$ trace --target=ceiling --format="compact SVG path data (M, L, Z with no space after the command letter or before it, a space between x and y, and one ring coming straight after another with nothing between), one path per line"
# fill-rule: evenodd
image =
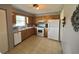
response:
M58 13L61 9L63 5L61 4L39 4L39 8L41 9L38 10L33 7L33 4L15 4L11 5L14 6L16 8L27 12L38 15L42 14L46 14L51 13L49 14L54 14Z

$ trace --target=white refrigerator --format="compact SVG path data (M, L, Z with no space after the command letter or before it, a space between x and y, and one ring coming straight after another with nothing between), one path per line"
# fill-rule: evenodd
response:
M48 20L48 38L51 39L55 40L59 40L59 19L51 19L53 20Z

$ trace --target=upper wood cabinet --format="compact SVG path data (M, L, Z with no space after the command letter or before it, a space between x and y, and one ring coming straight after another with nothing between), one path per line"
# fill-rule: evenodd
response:
M32 24L31 25L35 24L35 21L34 17L29 16L28 19L28 24Z
M15 13L12 13L12 23L15 24L16 24L16 17Z
M44 16L36 16L36 19L35 20L37 24L39 21L43 21L47 23L49 19L50 20L55 19L60 19L60 16L58 15L48 15Z
M29 16L28 21L29 24L33 24L33 20L31 16L30 18Z

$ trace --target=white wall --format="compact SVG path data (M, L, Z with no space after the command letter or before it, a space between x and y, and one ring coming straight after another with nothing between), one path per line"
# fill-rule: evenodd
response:
M63 29L62 42L63 49L63 53L79 53L79 32L75 32L73 29L71 22L71 17L73 12L76 8L77 5L73 4L74 5L68 4L70 5L64 5L64 14L66 18L66 24L64 28Z
M0 52L4 53L4 52L8 51L8 43L7 30L6 18L6 14L5 11L0 9Z
M7 4L0 4L0 9L5 9L7 13L6 12L7 17L6 15L7 19L7 24L8 36L8 43L9 47L8 45L9 49L11 49L15 46L14 45L13 33L13 29L12 25L13 25L12 21L12 17L13 7L9 4L5 5Z
M63 23L62 25L63 21L62 19L64 18L64 10L62 6L62 9L60 13L60 41L62 41L63 31Z

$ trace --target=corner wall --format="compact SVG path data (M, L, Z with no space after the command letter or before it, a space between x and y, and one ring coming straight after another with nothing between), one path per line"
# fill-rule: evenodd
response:
M8 41L9 43L8 42L9 48L8 46L9 49L14 47L13 38L13 34L12 29L13 31L12 26L12 8L11 10L12 7L11 6L7 4L8 5L4 4L0 4L0 8L3 9L5 9L7 12L6 16L7 14L6 18L7 16L7 22L6 26L7 24L8 34Z
M71 23L71 17L73 13L73 12L76 8L77 5L73 4L68 4L70 5L66 4L68 5L64 5L64 14L66 18L66 24L64 28L63 29L62 41L63 53L70 53L68 54L75 53L73 54L78 53L79 53L79 32L75 32L73 29L73 27Z

